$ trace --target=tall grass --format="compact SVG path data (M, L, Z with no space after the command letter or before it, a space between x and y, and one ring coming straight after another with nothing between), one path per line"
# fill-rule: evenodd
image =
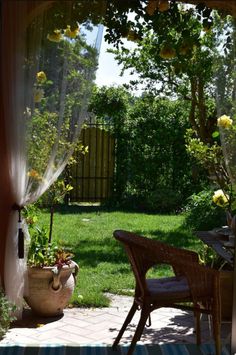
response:
M109 211L98 208L89 208L85 209L78 206L61 207L55 214L54 221L53 240L71 248L74 254L74 260L78 263L80 268L77 286L71 301L73 305L92 306L107 306L110 302L103 292L108 292L120 294L129 294L134 287L134 280L124 251L121 246L113 237L113 231L117 229L122 229L132 231L137 233L143 235L166 242L173 245L194 250L198 250L201 244L195 236L190 231L183 227L184 216L178 215L163 215L117 211ZM41 224L45 226L49 226L49 213L42 210L40 218ZM168 275L170 270L164 266L159 269L159 275Z

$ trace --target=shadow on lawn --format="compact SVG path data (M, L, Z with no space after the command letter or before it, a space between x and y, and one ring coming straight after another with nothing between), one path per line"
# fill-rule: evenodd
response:
M71 214L90 213L111 212L124 212L138 214L156 215L155 214L161 215L162 213L158 212L139 209L130 208L126 207L114 207L102 205L67 205L63 204L65 205L59 205L55 207L55 211L60 214ZM166 213L163 213L163 215L166 215Z
M60 206L56 206L56 212L60 214L72 214L89 213L104 212L111 211L110 209L102 207L103 206L95 206L91 205L87 206L73 205L58 205Z
M100 242L97 243L96 241L91 244L91 241L82 241L79 245L77 250L74 250L73 254L75 255L75 260L80 260L80 266L85 265L90 267L94 267L98 266L98 264L107 262L111 264L117 264L115 265L122 264L128 261L125 253L121 246L114 244L114 243L108 247L107 244L105 249Z
M194 236L192 234L188 229L182 226L177 229L173 231L170 231L166 232L162 230L158 229L154 230L147 230L145 234L151 236L153 240L154 239L180 248L193 248L193 240ZM134 232L140 235L144 235L142 231L137 230L137 231ZM198 243L197 236L196 238L196 243Z
M98 264L106 262L117 265L122 264L127 262L127 257L121 244L120 244L112 237L105 237L101 240L93 240L92 244L90 240L82 240L74 251L75 259L80 260L80 264L87 265L90 267L96 267ZM136 230L132 232L140 235L151 236L153 239L161 241L177 247L190 249L195 250L194 245L192 241L192 237L191 233L181 228L169 232L165 232L159 229L155 230L148 230L144 231ZM196 239L196 245L198 242L197 237Z
M93 240L89 239L80 239L78 244L73 246L73 253L81 266L95 267L102 263L109 262L107 263L120 265L127 262L127 258L123 248L114 238L111 231L110 235L104 235L103 238L98 239L94 238ZM194 250L198 248L199 242L196 237L194 237L189 229L183 225L182 225L177 228L169 231L164 231L160 228L156 229L152 229L132 230L132 232L141 235L148 236L152 238L169 244L177 247L190 249ZM134 210L130 211L116 208L110 208L102 206L96 206L88 205L90 206L70 205L71 206L61 205L56 207L56 213L64 215L71 214L93 213L112 212L117 211L139 213L143 214L144 212ZM130 230L128 227L127 228L126 230Z

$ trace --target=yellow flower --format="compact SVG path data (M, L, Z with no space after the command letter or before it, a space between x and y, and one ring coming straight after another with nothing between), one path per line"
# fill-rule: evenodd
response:
M229 118L231 117L224 115L220 117L219 117L217 121L217 125L220 127L225 128L230 128L232 126L233 120Z
M39 174L36 170L32 169L27 173L28 176L33 178L37 180L40 180L41 178Z
M64 31L64 35L69 38L73 39L77 37L79 33L79 27L78 27L73 30L72 31L70 25L67 25L67 27Z
M37 73L36 76L37 81L41 83L47 80L47 79L46 75L44 71L41 71Z
M220 190L215 191L213 196L212 199L215 204L221 207L222 207L226 206L229 202L229 197L228 195L224 193L222 189L218 189Z
M56 42L56 43L60 42L63 38L60 30L55 29L52 34L48 34L47 37L47 39L51 41L52 42Z
M44 90L39 88L36 88L34 91L34 101L35 103L39 103L42 99L44 96Z

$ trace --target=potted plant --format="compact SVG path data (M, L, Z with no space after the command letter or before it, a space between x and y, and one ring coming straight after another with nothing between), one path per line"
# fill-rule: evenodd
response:
M28 255L28 285L25 297L26 302L34 312L42 316L57 316L62 314L74 290L77 275L79 268L77 264L72 260L73 254L61 246L52 241L53 216L54 210L54 204L60 200L71 189L70 185L66 185L61 182L56 182L50 192L49 196L53 196L51 200L50 217L50 228L48 232L45 228L39 228L37 225L37 218L35 215L35 208L27 208L25 219L29 226L30 240Z

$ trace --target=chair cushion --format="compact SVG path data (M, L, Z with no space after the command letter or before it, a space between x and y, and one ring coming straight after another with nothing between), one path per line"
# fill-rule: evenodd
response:
M148 292L151 298L156 300L157 301L165 301L169 302L173 301L176 302L187 299L191 299L190 291L189 288L187 280L184 276L176 276L178 277L173 277L154 279L147 279L146 281Z

